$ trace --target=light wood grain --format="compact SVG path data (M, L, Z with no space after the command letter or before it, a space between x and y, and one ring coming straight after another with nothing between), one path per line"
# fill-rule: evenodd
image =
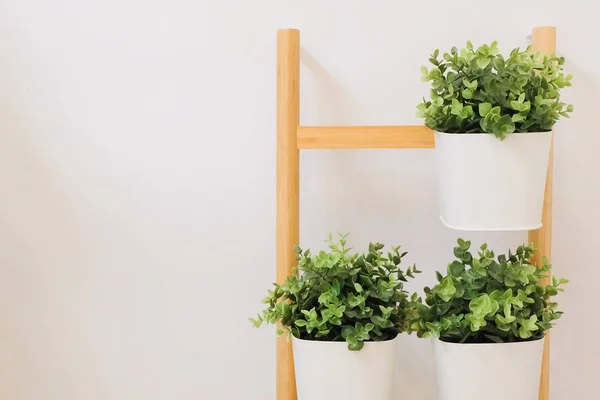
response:
M297 144L299 149L401 149L412 148L419 149L435 147L433 131L424 126L299 126Z
M300 35L298 30L290 29L278 30L277 39L277 75L276 126L277 134L276 157L276 281L281 284L290 275L295 264L295 255L292 248L299 242L299 153L296 142L297 128L299 121L299 91ZM284 335L277 339L276 349L277 357L277 400L296 400L296 390L292 346Z
M552 250L551 244L552 232L552 196L553 156L553 144L552 142L550 153L543 205L542 222L543 226L540 229L529 232L529 242L539 249L534 260L539 266L542 257L546 257L550 262ZM555 52L556 44L556 27L543 26L534 28L532 34L532 49L535 51L541 51L546 55L550 55ZM550 337L548 332L545 339L544 350L544 354L542 363L539 396L539 400L549 400L550 395L549 390L549 365L550 361L549 352L549 344ZM541 284L547 284L550 280L549 276Z

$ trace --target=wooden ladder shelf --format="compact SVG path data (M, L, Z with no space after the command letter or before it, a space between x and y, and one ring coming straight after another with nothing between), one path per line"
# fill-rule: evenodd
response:
M281 284L291 274L295 264L294 246L299 243L299 149L429 149L435 147L433 132L428 127L419 126L299 126L300 46L300 31L295 29L282 29L277 32L277 129L276 162L276 281ZM552 168L553 160L551 148L546 184L542 218L543 228L529 232L529 240L539 251L536 256L536 264L542 257L551 258L552 205ZM292 347L285 337L279 337L277 341L277 400L296 400L296 391ZM555 50L556 32L555 27L534 27L532 34L532 48L550 56ZM539 395L540 400L549 400L549 335L546 334Z

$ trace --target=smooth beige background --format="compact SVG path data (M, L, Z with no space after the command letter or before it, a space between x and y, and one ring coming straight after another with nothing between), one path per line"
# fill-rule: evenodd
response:
M471 38L476 45L497 39L503 51L528 44L527 36L534 25L557 25L559 53L567 58L566 68L575 75L573 88L564 92L564 99L575 104L575 113L556 127L554 227L554 270L572 279L560 301L566 314L552 334L552 400L596 400L600 385L595 370L600 351L597 303L600 200L598 112L600 48L597 3L538 0L491 2L442 1L134 0L0 0L0 398L10 400L274 400L274 329L252 330L246 318L260 309L260 300L274 276L275 122L275 41L277 28L301 28L302 54L302 124L419 124L414 107L428 88L421 82L419 69L436 46L446 50ZM527 239L524 233L471 234L446 230L437 219L435 160L431 150L409 151L307 151L301 155L301 243L318 249L329 232L350 232L352 245L365 246L369 240L405 245L408 262L419 262L423 284L433 282L435 269L446 268L457 235L505 251ZM404 337L398 362L397 399L431 400L435 393L429 342ZM482 182L492 197L516 194L494 192L494 182Z

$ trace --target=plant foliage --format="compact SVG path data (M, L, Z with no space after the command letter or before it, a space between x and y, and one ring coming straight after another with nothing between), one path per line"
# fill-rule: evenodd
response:
M441 57L438 48L434 51L429 60L433 66L429 69L424 66L421 69L423 82L431 82L430 99L425 99L417 106L417 116L425 119L425 125L434 130L447 133L490 133L501 139L514 132L539 132L551 130L560 117L569 117L569 113L573 111L573 106L561 102L559 93L562 88L571 85L571 75L565 75L563 71L564 58L555 56L547 57L538 52L533 52L529 46L523 51L518 48L514 49L506 59L499 51L496 42L475 48L469 40L465 48L459 49L453 47L449 53L444 53Z
M361 350L367 341L380 341L392 339L408 327L407 313L415 308L410 306L417 298L416 294L409 297L402 284L419 272L414 265L404 272L398 267L407 252L400 252L400 246L394 247L385 255L382 250L385 245L371 242L365 254L351 254L351 249L347 247L347 235L340 235L339 241L333 241L331 234L328 241L330 252L322 251L313 255L310 250L295 249L298 255L297 271L280 285L276 284L263 301L267 306L258 317L250 320L257 328L264 323L281 323L282 328L299 339L323 341L346 341L350 350Z
M438 283L432 288L425 287L425 304L418 303L418 312L411 324L411 331L416 331L418 337L435 337L444 341L466 343L514 342L541 339L545 333L562 314L557 308L557 303L551 301L550 297L561 291L560 285L567 283L566 279L553 279L546 287L539 284L540 279L544 278L551 267L544 258L542 268L538 268L530 262L535 250L531 247L519 246L514 254L500 255L496 258L493 251L489 250L486 244L482 245L476 259L469 250L471 242L458 239L458 246L454 248L455 261L448 265L446 276L437 272Z

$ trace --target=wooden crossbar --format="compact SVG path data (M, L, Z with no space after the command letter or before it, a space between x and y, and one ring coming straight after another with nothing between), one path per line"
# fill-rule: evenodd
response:
M411 148L420 149L435 148L433 131L424 126L299 126L297 130L297 149L407 149Z

